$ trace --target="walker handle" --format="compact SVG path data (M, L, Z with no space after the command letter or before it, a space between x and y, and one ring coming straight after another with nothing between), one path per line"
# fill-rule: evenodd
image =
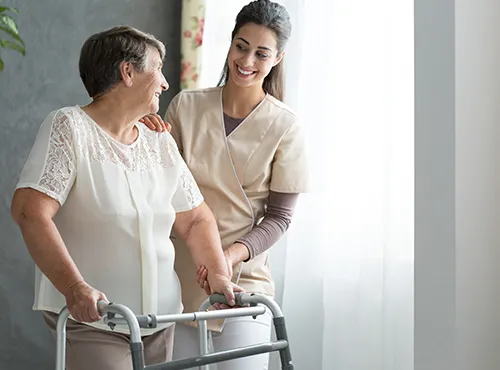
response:
M222 294L215 294L211 295L209 300L211 305L216 304L214 303L219 303L223 304L228 305L228 303L226 297ZM246 306L246 303L242 303L242 299L248 296L248 294L240 292L237 292L233 295L235 295L235 306Z
M97 302L97 308L99 315L103 316L104 312L104 307L109 306L107 305L111 304L103 300L101 300Z

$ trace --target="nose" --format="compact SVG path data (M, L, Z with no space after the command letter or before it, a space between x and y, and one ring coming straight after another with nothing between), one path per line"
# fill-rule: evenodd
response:
M254 57L252 53L247 53L240 59L240 63L242 67L248 68L253 66L254 64Z
M162 90L165 91L169 89L169 85L164 75L162 75L163 79L161 85Z

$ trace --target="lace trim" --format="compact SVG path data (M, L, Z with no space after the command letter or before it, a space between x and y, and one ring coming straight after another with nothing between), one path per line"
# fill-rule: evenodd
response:
M83 156L90 160L102 163L107 162L114 164L121 167L126 170L136 172L147 172L159 167L166 168L175 166L176 162L173 152L175 143L168 135L155 133L144 128L139 128L139 136L136 142L131 145L125 145L117 141L104 132L98 125L91 121L83 111L79 110L67 111L67 114L72 115L75 123L75 127L77 142Z
M68 119L66 115L61 112L57 112L54 117L51 129L49 143L49 148L43 173L39 182L39 186L49 192L56 195L61 199L65 199L70 190L70 184L74 177L74 168L75 158L72 145L72 133L68 123Z
M180 178L181 186L184 191L186 195L189 206L191 209L196 207L203 201L203 197L191 173L185 165L184 165L181 171Z

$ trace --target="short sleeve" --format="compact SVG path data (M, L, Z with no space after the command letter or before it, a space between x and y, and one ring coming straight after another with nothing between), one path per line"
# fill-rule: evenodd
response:
M176 213L188 211L197 207L202 203L204 199L192 174L177 150L175 150L174 153L177 165L179 168L179 174L177 187L172 199L172 205Z
M288 130L284 135L280 142L276 151L272 165L270 190L275 192L290 193L303 193L309 191L309 170L304 131L296 121L290 125Z
M76 160L73 142L73 137L68 116L60 110L49 114L42 124L37 134L35 142L22 171L16 189L23 188L31 188L41 192L56 200L63 206L76 178Z
M179 121L178 116L178 111L180 103L181 97L181 92L173 98L168 107L166 112L165 119L171 126L171 134L177 144L178 148L182 156L183 150Z

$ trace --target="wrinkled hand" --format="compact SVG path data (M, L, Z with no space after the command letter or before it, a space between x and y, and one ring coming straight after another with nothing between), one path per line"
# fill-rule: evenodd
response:
M196 280L200 287L205 290L206 294L209 295L211 294L211 289L209 284L207 280L208 274L208 270L203 266L199 266L197 269L196 276ZM228 270L229 276L232 277L233 273L233 268L234 264L227 250L224 253Z
M231 282L231 281L227 276L220 274L213 274L209 273L207 277L208 284L211 290L210 294L219 293L223 294L228 302L229 306L235 306L235 299L234 292L243 292L244 290L236 284Z
M167 131L170 132L171 130L171 125L167 122L162 119L158 114L149 114L140 119L139 122L140 122L144 123L147 127L154 131L161 132Z
M211 279L210 275L207 270L205 266L200 266L197 268L196 279L198 284L204 289L206 294L209 295L216 293L223 293L225 296L228 303L232 303L229 306L221 303L215 303L212 308L219 309L224 309L231 308L230 306L234 306L234 292L244 292L244 289L233 283L226 276L222 275L217 275L215 276L223 280L220 284L232 287L232 292L229 297L223 289L225 288L219 288L219 285L214 286L213 278ZM226 259L227 267L229 272L229 276L233 276L233 266L238 263L233 261L230 254L227 250L223 252ZM220 283L216 280L218 285Z
M75 320L82 322L94 322L100 320L101 316L98 311L97 302L102 300L108 302L106 296L101 292L93 288L84 282L79 282L69 288L67 292L64 294L69 311Z

